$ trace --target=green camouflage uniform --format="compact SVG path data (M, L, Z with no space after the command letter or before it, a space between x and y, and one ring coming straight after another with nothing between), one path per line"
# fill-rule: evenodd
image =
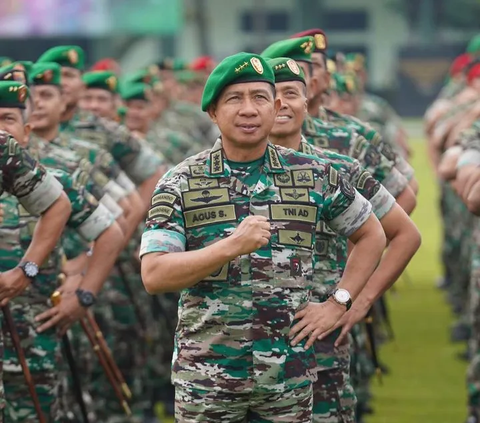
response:
M50 308L49 298L58 286L57 279L62 270L63 249L59 243L40 268L39 274L22 294L10 301L11 310L25 355L27 363L32 374L42 409L49 422L62 422L64 414L60 406L60 397L59 392L64 366L60 351L60 343L54 328L39 334L35 331L38 326L35 317ZM103 205L99 204L91 194L86 190L81 181L60 170L48 169L62 184L72 205L72 212L67 223L68 227L76 231L88 242L94 241L101 233L113 223L113 217ZM2 256L0 272L6 271L17 266L31 242L38 216L32 215L23 208L15 197L7 194L0 198L0 202L4 207L4 220L0 230L1 245L0 252ZM23 378L22 370L8 332L2 319L3 336L5 340L4 365L4 380L6 403L5 422L37 422L38 418L26 384Z
M180 252L201 249L214 241L228 236L245 217L252 214L265 216L270 219L272 237L268 245L248 255L239 257L226 264L211 276L180 293L179 314L171 379L176 387L176 414L179 421L237 422L247 418L251 422L311 422L311 380L315 378L316 363L313 348L304 350L304 341L292 348L288 335L296 311L309 300L312 286L312 272L315 265L313 250L316 241L315 228L323 222L340 234L348 236L360 227L371 214L371 205L338 175L337 171L323 161L269 144L263 159L244 164L229 162L224 157L221 140L217 140L213 148L188 159L169 172L158 184L153 197L142 242L141 255L156 252Z
M62 186L55 178L29 156L10 135L3 131L0 131L0 195L6 192L16 197L21 205L31 213L39 215L49 208L59 197L62 191ZM1 410L0 421L3 421L3 410L5 406L5 402L3 382L3 359L0 363L0 408ZM3 334L0 340L0 352L3 358L4 349Z
M468 293L468 299L469 321L471 325L471 337L469 343L469 348L471 359L467 373L467 381L468 403L470 410L470 414L480 418L480 221L478 217L470 215L470 220L471 224L468 229L469 233L462 238L462 242L471 247L471 256L470 263L465 264L462 260L463 265L467 266L470 271L470 281ZM480 164L480 120L477 120L470 128L462 132L459 141L464 151L463 155L470 156L467 163ZM454 223L452 219L452 224L457 227L465 227L463 221L458 220ZM462 162L465 156L461 156L458 162ZM454 268L457 271L465 271L462 269ZM463 225L458 225L461 221ZM462 201L458 198L458 202Z
M152 147L156 151L161 152L167 161L175 165L179 163L191 155L199 152L200 150L195 151L196 148L194 144L194 140L184 133L163 127L161 123L157 123L151 126L153 127L147 135L146 140Z
M134 395L131 405L132 410L137 416L143 413L145 406L143 396L146 382L144 336L140 327L136 309L144 307L141 297L144 290L139 276L131 267L132 254L136 247L133 242L120 256L111 274L99 296L95 310L95 316L111 350L118 366L132 390ZM90 142L110 153L113 158L129 178L136 184L140 184L162 167L166 169L166 164L159 152L155 153L146 142L132 135L128 129L116 122L99 118L87 112L79 111L71 121L62 125L64 131L70 134L75 141L75 151L81 143ZM89 378L88 389L92 397L97 419L107 422L119 422L128 421L100 365L95 361ZM135 293L134 298L129 292ZM134 307L135 303L141 307Z
M315 344L317 354L318 378L314 385L314 403L313 410L314 414L313 423L355 423L355 395L350 380L350 358L348 342L337 348L333 347L340 331L336 331L326 339ZM362 194L372 205L372 209L378 219L382 219L390 210L395 203L394 197L377 181L366 171L361 167L359 162L347 156L341 155L328 150L315 148L303 139L300 148L300 152L318 157L332 164L346 180ZM317 229L315 249L316 259L316 264L313 277L314 285L312 300L316 302L322 302L326 300L328 294L333 290L340 280L347 261L348 250L346 238L338 236L325 225L320 225Z

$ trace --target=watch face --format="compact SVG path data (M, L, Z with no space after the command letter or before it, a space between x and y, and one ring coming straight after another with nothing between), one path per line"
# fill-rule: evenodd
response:
M88 292L84 292L82 295L82 301L84 304L84 305L88 306L92 305L94 301L94 295Z
M345 304L350 300L350 295L348 291L343 289L338 289L335 293L334 295L336 300L340 303Z
M36 276L38 273L38 267L35 263L29 262L27 262L24 267L25 273L27 276L32 278Z

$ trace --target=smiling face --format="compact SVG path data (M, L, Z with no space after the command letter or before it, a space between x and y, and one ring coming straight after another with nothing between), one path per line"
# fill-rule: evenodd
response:
M25 124L21 109L17 108L0 108L0 130L7 132L13 136L18 142L21 146L25 148L28 143L28 137L30 133L30 126L27 124Z
M288 81L286 82L281 82L276 84L276 91L277 99L281 100L281 106L276 118L275 123L272 129L271 134L276 137L282 137L293 136L301 133L301 129L307 113L307 108L306 87L301 81Z
M220 95L215 105L211 105L208 112L213 122L217 124L222 135L223 142L233 146L238 149L251 149L260 146L263 142L266 146L267 139L275 121L276 114L280 106L280 102L274 98L274 91L271 85L265 82L248 82L227 86Z
M115 114L116 106L116 96L112 93L106 90L98 88L88 88L84 90L84 91L79 103L80 108L87 110L91 112L97 116L102 117L109 119L113 119Z

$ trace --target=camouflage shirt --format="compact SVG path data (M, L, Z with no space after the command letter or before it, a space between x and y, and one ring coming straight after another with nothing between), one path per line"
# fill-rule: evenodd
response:
M314 251L316 256L313 277L314 282L312 296L312 301L319 302L325 301L328 295L340 281L347 262L348 254L348 239L337 234L322 222L317 227L316 241ZM395 203L394 197L377 181L371 176L369 172L363 169L358 161L349 157L326 150L313 147L306 140L302 139L299 152L317 157L330 163L343 177L347 181L372 204L372 209L378 219L382 219L391 209ZM318 371L341 367L341 363L334 347L334 343L339 335L339 330L322 341L316 342L315 347Z
M395 163L395 166L405 178L409 181L414 177L414 170L408 163L405 158L392 148L389 144L384 142L380 134L367 123L353 116L337 113L329 109L320 106L319 119L322 121L330 123L337 127L346 127L351 129L363 137L372 144L389 160Z
M59 343L54 328L39 335L35 330L39 323L34 321L34 317L50 308L49 297L58 286L57 278L62 269L63 250L59 242L56 247L40 267L38 275L21 295L15 298L10 302L12 311L29 367L33 372L57 369L56 365ZM72 205L72 212L67 223L68 227L75 230L87 241L94 241L107 228L113 223L113 216L87 192L81 181L75 180L67 173L60 170L48 169L62 185ZM0 229L0 271L6 271L17 266L31 243L38 217L27 212L14 196L4 195L0 199L0 203L4 208L4 219ZM10 342L10 337L5 337L4 371L8 372L21 372L16 352Z
M396 198L408 185L408 181L395 166L395 163L384 156L377 147L348 128L342 127L337 127L331 124L309 116L308 115L304 122L302 130L305 137L308 142L316 147L329 150L357 159L363 167Z
M23 206L32 213L37 214L41 214L51 206L59 197L62 191L61 185L40 165L23 150L13 137L4 131L0 131L0 194L5 191L17 197Z
M215 273L180 293L178 324L172 374L173 383L184 387L231 392L259 391L280 392L309 384L315 364L314 349L304 350L304 342L292 348L288 336L296 311L309 301L314 263L315 228L323 221L340 235L349 236L365 222L371 213L371 205L346 182L335 169L321 160L268 144L257 183L245 184L251 178L249 174L239 175L233 173L225 159L220 138L213 148L188 159L170 171L156 186L142 239L141 255L156 252L176 252L198 250L229 236L243 219L250 215L263 215L271 222L271 239L268 245L250 254L239 257L226 264Z
M135 184L139 185L153 175L164 163L164 159L154 152L144 143L142 144L139 139L132 134L126 127L112 120L100 118L86 111L78 111L70 121L62 123L61 128L63 132L69 133L76 138L82 140L90 141L108 151Z

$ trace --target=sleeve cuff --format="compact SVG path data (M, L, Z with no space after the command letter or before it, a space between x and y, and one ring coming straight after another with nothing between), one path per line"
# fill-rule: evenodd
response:
M115 220L123 214L123 210L113 199L109 194L106 194L101 198L100 203L102 204L109 210L114 217Z
M369 200L372 205L372 208L375 215L379 220L383 218L392 208L396 202L395 198L381 185L379 191Z
M184 235L175 231L167 230L160 230L150 230L143 233L142 237L139 258L146 254L158 252L172 253L175 252L184 252L186 249L186 239Z
M133 161L124 169L132 181L137 184L140 184L156 173L157 169L163 164L159 156L148 146L146 146L142 142L142 147L139 153Z
M107 184L105 185L104 189L112 198L116 203L127 196L127 193L119 184L112 180L109 180Z
M63 190L63 188L60 182L56 180L54 176L47 172L43 181L38 185L34 191L24 196L18 198L20 203L33 215L40 215L52 205L60 196Z
M480 165L480 151L472 149L468 149L463 152L463 153L459 158L458 162L457 163L457 169L459 169L465 166L470 165Z
M135 185L126 174L124 171L121 171L117 177L115 181L118 185L119 185L126 191L127 195L130 194L136 190L136 186Z
M348 208L338 216L332 220L327 222L327 225L337 233L344 236L348 237L362 226L369 218L372 212L372 204L356 191L355 198Z
M382 185L386 188L388 192L396 198L400 193L402 193L409 184L408 180L395 168L392 168L391 172L387 176L382 182Z
M83 238L84 238L88 241L93 241L97 239L106 229L112 225L114 221L114 217L110 211L102 204L100 203L93 213L81 224L77 230Z

